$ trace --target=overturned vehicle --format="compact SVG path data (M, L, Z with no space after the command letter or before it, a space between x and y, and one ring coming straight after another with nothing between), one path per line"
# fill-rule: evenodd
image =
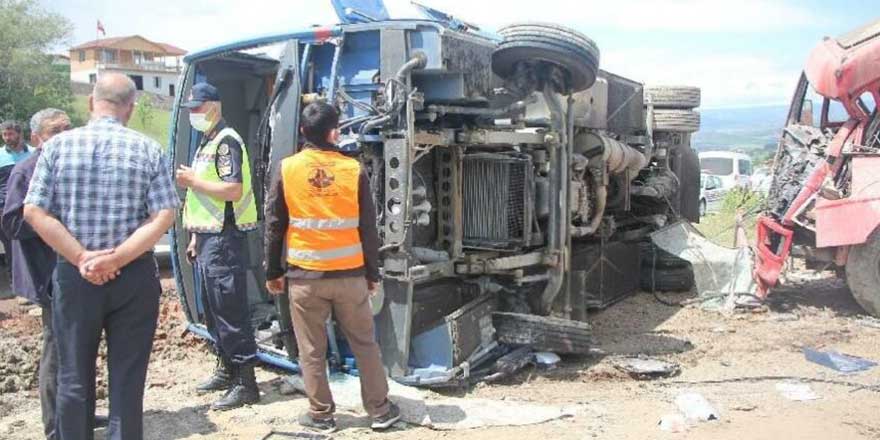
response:
M638 288L646 264L640 255L651 251L647 234L680 217L698 221L699 164L689 139L699 125L699 90L691 87L658 87L647 92L640 83L599 69L599 49L586 35L557 25L527 23L503 27L496 36L435 10L423 7L424 20L390 20L382 4L367 10L335 1L342 24L233 43L188 55L172 117L171 150L175 165L189 163L202 135L191 128L181 103L195 83L206 79L221 90L225 118L245 139L254 172L254 199L261 209L272 166L299 149L298 116L303 103L322 98L341 110L342 151L360 160L369 173L378 215L383 281L373 304L378 339L391 377L403 383L428 386L460 382L514 345L530 345L563 353L585 353L591 349L587 310L606 306ZM264 289L262 233L249 233L248 295L262 361L295 371L297 353L286 297L270 297ZM173 232L173 259L178 290L192 331L207 338L197 274L184 258L185 236L179 222ZM349 350L328 322L331 368L355 370ZM656 282L688 288L688 268L657 260Z

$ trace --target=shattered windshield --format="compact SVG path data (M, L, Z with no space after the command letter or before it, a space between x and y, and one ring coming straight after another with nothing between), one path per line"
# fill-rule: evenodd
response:
M848 118L848 114L844 106L840 101L828 99L816 92L812 85L804 78L806 83L803 100L801 105L800 116L799 120L802 125L807 125L817 127L821 126L822 118L822 113L824 110L824 106L827 106L827 121L830 123L840 123L845 122Z
M701 169L706 173L716 175L728 175L733 173L733 160L729 158L700 158Z

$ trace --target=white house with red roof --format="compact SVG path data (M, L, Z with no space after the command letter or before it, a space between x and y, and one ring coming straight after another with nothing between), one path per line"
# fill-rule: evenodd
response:
M154 42L139 35L105 38L81 44L70 49L70 77L72 82L93 84L101 74L108 71L125 74L132 78L139 90L167 96L174 96L181 67L181 58L188 52L170 44Z

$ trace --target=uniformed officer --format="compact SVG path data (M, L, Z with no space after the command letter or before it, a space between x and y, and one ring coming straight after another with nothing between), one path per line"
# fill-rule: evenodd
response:
M196 388L200 392L227 390L225 396L212 405L213 409L224 410L258 402L260 398L254 372L256 357L256 344L251 326L246 281L246 232L257 228L257 215L252 188L247 150L241 136L223 120L220 96L217 88L205 82L193 85L191 99L183 106L190 109L190 123L194 130L204 133L203 139L195 155L191 168L181 165L176 174L178 185L187 188L183 219L185 229L192 233L187 252L188 260L194 261L201 283L207 328L215 342L218 364L213 376Z

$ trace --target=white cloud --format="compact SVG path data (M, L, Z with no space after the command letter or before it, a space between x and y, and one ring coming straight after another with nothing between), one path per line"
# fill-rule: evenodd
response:
M577 3L566 0L521 1L479 0L421 0L426 4L491 29L507 23L527 20L559 23L574 27L589 35L625 32L626 41L600 41L603 68L648 83L687 83L703 87L705 106L786 102L799 73L790 67L800 65L797 61L787 63L787 68L780 62L744 52L735 54L713 54L697 39L706 34L731 33L718 38L731 39L741 32L760 33L804 28L826 20L798 4L771 0L663 0L588 0ZM293 2L280 0L152 0L149 8L141 8L140 3L122 0L46 0L48 7L70 17L78 28L74 44L94 38L95 19L100 17L111 36L140 34L148 38L177 45L191 51L260 34L270 34L303 29L312 24L329 24L337 21L330 0L302 0ZM694 40L693 47L702 48L703 56L686 58L692 47L651 47L651 38L659 33L683 33ZM407 18L420 16L407 0L385 0L393 18Z
M568 0L514 1L433 0L422 2L454 15L462 20L493 27L526 20L564 23L586 31L597 27L628 31L709 32L745 32L770 31L797 28L814 24L823 20L807 8L775 0L613 0L590 0L574 2ZM408 0L386 0L389 10L396 16L414 16Z
M774 0L614 0L588 0L577 3L567 0L517 1L489 0L421 0L425 4L450 13L464 20L493 29L508 23L527 20L552 22L569 25L590 34L590 28L642 33L654 31L673 32L753 32L795 29L822 21L807 8ZM331 24L337 21L330 0L304 0L292 2L281 0L152 0L149 8L142 8L139 2L114 0L47 0L47 6L73 18L78 28L77 39L93 38L95 19L101 19L111 36L136 33L191 49L203 47L258 34L296 30L312 24ZM408 0L385 0L393 18L416 18L421 16Z
M719 107L774 104L784 104L788 102L798 80L800 73L798 69L786 66L781 61L757 56L746 53L723 53L691 58L682 57L672 53L642 49L606 52L603 62L605 69L647 84L668 85L677 85L682 84L702 87L702 107Z

